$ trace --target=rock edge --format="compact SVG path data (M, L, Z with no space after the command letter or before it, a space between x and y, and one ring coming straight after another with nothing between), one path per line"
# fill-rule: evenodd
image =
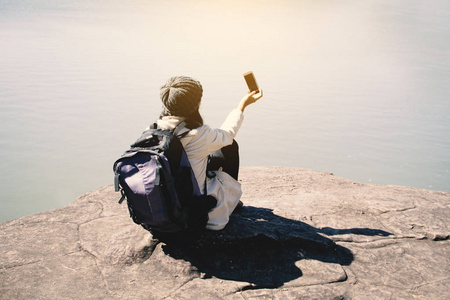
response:
M86 194L67 207L33 215L0 224L1 231L0 240L2 257L0 271L0 299L194 299L247 299L252 298L299 299L365 299L369 298L430 299L446 299L450 286L450 243L449 239L450 193L422 190L398 186L387 186L363 184L337 177L331 174L296 168L274 167L242 167L240 178L244 193L242 200L246 205L242 211L232 215L230 222L223 231L206 233L198 242L187 245L168 245L153 239L151 235L131 221L125 205L117 205L118 196L110 185Z

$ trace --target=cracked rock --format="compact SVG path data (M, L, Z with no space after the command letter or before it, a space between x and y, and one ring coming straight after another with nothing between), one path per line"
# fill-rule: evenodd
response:
M117 204L119 196L110 185L83 195L70 206L21 218L0 224L0 246L2 257L0 264L0 299L253 299L352 299L395 298L444 299L450 288L450 243L449 239L450 193L421 190L398 186L385 186L356 183L330 174L295 168L267 167L247 167L241 169L244 208L231 216L229 224L221 232L206 231L198 240L187 243L175 243L157 239L130 220L126 206Z

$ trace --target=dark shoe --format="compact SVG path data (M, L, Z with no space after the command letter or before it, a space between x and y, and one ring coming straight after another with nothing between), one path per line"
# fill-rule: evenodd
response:
M241 210L244 205L242 201L239 201L233 212L233 213L238 212Z

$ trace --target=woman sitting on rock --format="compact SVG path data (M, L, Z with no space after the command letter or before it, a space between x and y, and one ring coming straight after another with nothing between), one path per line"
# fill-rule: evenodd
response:
M181 139L201 192L206 189L208 195L215 196L217 204L208 214L209 219L206 228L212 230L222 230L228 222L230 216L237 206L242 206L242 202L240 202L241 188L238 182L239 160L238 145L234 139L243 121L244 108L262 98L262 91L249 93L243 97L236 108L232 110L220 128L212 128L204 123L199 111L203 90L200 82L192 78L184 76L177 76L169 79L160 89L160 95L163 106L163 111L157 123L159 128L172 130L183 122L187 125L178 133L182 134L188 131Z

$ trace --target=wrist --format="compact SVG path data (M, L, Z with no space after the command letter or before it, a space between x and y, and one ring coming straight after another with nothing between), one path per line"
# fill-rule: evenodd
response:
M244 112L244 111L246 107L245 102L243 101L241 101L238 106L237 108L242 112Z

